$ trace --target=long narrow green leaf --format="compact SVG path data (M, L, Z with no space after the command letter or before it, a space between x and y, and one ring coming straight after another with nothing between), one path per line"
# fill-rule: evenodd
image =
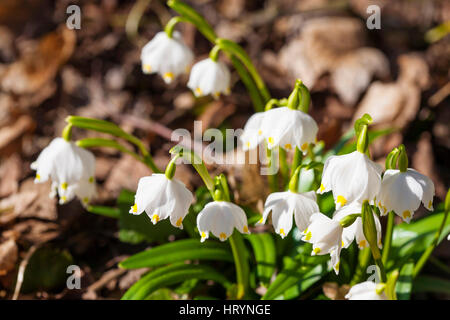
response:
M435 277L425 276L418 276L414 281L413 288L413 292L426 292L441 293L445 294L450 295L450 281L445 279Z
M203 243L196 239L187 239L185 240L180 240L158 246L149 250L144 251L134 255L121 262L119 266L126 269L134 269L148 267L153 267L181 261L198 259L201 260L215 260L228 261L232 262L233 258L228 246L226 244L212 241L210 241Z
M257 274L259 279L262 283L266 285L270 283L270 279L275 271L276 261L276 253L275 244L273 239L271 235L267 233L262 233L258 234L252 234L246 236L252 246L257 264Z
M329 272L329 269L324 260L326 256L318 256L314 257L317 262L318 263L305 265L304 261L296 261L285 268L276 278L269 287L266 293L262 298L264 300L271 300L283 297L286 291L290 290L294 286L298 286L297 294L300 294L316 282L321 279L322 276Z
M402 268L399 275L396 286L396 291L398 300L409 300L410 298L412 287L414 264L413 262L407 262Z
M221 284L226 288L230 287L230 283L222 274L207 266L199 265L185 264L181 263L160 268L147 274L138 281L126 292L122 298L122 300L139 300L144 299L157 289L179 283L189 279L212 280Z
M417 261L421 255L433 241L437 229L443 218L444 213L441 210L443 209L439 205L435 212L426 217L417 220L413 220L410 224L403 223L395 226L394 228L392 246L387 268L390 269L402 266L407 260L411 258ZM446 224L440 237L438 243L443 240L450 231L450 219L447 219Z
M94 205L90 205L87 207L87 211L91 213L117 219L120 217L120 209L111 207Z

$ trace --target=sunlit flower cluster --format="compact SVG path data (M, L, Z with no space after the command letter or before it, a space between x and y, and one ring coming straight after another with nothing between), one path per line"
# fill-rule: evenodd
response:
M306 154L309 145L316 142L316 138L318 130L317 124L311 116L304 112L286 107L280 107L271 109L267 111L254 114L248 121L244 127L244 131L240 138L244 150L248 150L256 148L259 144L265 141L269 149L280 147L288 151L293 150L297 147L301 151Z
M62 138L55 138L47 147L43 149L36 161L31 164L31 168L36 171L35 183L42 183L51 179L52 183L50 196L53 197L59 194L59 203L62 204L72 200L75 196L79 198L83 205L87 205L96 194L95 175L95 156L89 151L79 147L73 142L66 141Z
M216 99L222 94L229 94L230 90L230 72L224 63L210 58L205 59L198 62L193 66L194 55L192 51L183 41L181 35L178 31L174 31L170 37L164 30L156 34L154 38L143 47L141 53L141 61L142 71L146 74L158 73L163 78L165 82L169 84L177 77L182 74L190 72L190 77L187 85L193 92L196 97L206 96L211 94Z

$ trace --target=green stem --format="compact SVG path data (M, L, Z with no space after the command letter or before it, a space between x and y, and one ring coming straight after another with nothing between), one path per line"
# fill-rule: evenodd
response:
M163 172L156 166L149 152L144 145L141 140L134 136L128 133L123 130L118 126L113 123L103 120L82 117L76 116L70 116L66 118L66 122L69 124L82 129L95 131L110 134L117 137L124 139L133 144L139 149L143 157L144 163L154 172L159 173Z
M448 214L450 210L450 189L449 189L446 196L445 201L445 211L443 219L441 224L437 232L436 233L432 243L426 250L422 255L417 263L414 268L413 273L413 278L415 278L420 272L426 263L426 262L435 248L439 242L439 239L446 223L446 221Z
M277 189L279 188L278 181L278 176L275 172L274 174L268 174L267 178L268 178L269 187L271 192L275 192L280 190ZM276 162L276 157L274 156L274 152L270 149L266 147L267 155L268 160L269 158L269 168L272 168L275 160Z
M178 16L171 18L164 28L164 30L169 38L172 38L174 29L177 23L182 22L188 22L186 21L188 20L181 16Z
M285 186L286 182L289 178L289 170L286 158L287 157L286 152L283 148L279 148L280 160L280 173L282 180L282 186Z
M230 59L234 67L238 73L247 90L248 91L254 107L255 112L259 112L264 111L264 102L256 85L245 67L240 60L233 56L230 56L227 52L227 55Z
M248 289L249 277L249 267L247 258L246 253L246 249L245 244L243 240L242 235L237 232L233 232L235 233L229 237L229 242L231 247L236 269L236 275L238 288L237 293L237 299L242 299L245 295Z
M358 259L359 263L356 270L355 271L354 276L350 283L351 287L352 286L363 281L364 276L366 273L367 268L370 261L371 254L371 250L369 248L365 248L361 250L360 250L358 254Z
M186 4L180 1L176 0L167 0L167 5L189 21L191 23L195 25L196 27L210 42L214 43L217 37L213 29L201 15L196 12L193 8Z
M250 58L243 48L236 43L230 40L218 38L215 43L220 46L222 50L226 51L235 56L244 64L249 72L253 78L259 91L265 102L269 101L271 97L269 92L262 78L257 71Z
M392 211L388 213L388 219L387 226L382 254L382 260L383 264L386 264L388 260L390 248L391 248L392 239L394 224L395 213Z
M145 164L146 164L144 160L141 156L134 152L128 149L124 146L113 140L101 138L84 138L86 139L77 140L76 143L79 147L86 148L107 147L112 148L124 153L128 154L132 156L137 160Z
M215 45L211 50L209 54L210 59L214 61L215 62L219 61L218 60L219 53L221 49L220 47L221 46Z
M300 166L302 161L303 155L299 148L296 145L295 149L292 163L291 170L291 177L292 177L296 170L298 166Z
M379 269L380 273L381 282L386 283L387 279L387 278L384 266L381 260L381 258L375 259L374 251L372 251L372 255L374 256L374 260Z
M174 155L180 154L180 157L188 161L189 164L191 164L200 176L214 199L214 181L211 177L202 159L191 150L186 150L180 146L176 146L169 150L170 154L176 154Z

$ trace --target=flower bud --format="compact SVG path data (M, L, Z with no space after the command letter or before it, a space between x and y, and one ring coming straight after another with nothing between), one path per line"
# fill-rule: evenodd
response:
M377 232L375 222L371 208L368 201L364 201L362 208L361 219L362 217L363 231L364 235L369 244L373 254L375 260L380 259L381 255L377 245Z

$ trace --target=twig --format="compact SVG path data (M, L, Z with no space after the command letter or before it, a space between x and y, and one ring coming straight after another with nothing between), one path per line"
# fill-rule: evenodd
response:
M24 273L28 264L29 260L36 250L40 247L42 243L39 243L32 246L31 247L28 251L24 259L20 264L17 277L16 285L12 299L13 300L17 300L20 293L21 288L24 278Z

